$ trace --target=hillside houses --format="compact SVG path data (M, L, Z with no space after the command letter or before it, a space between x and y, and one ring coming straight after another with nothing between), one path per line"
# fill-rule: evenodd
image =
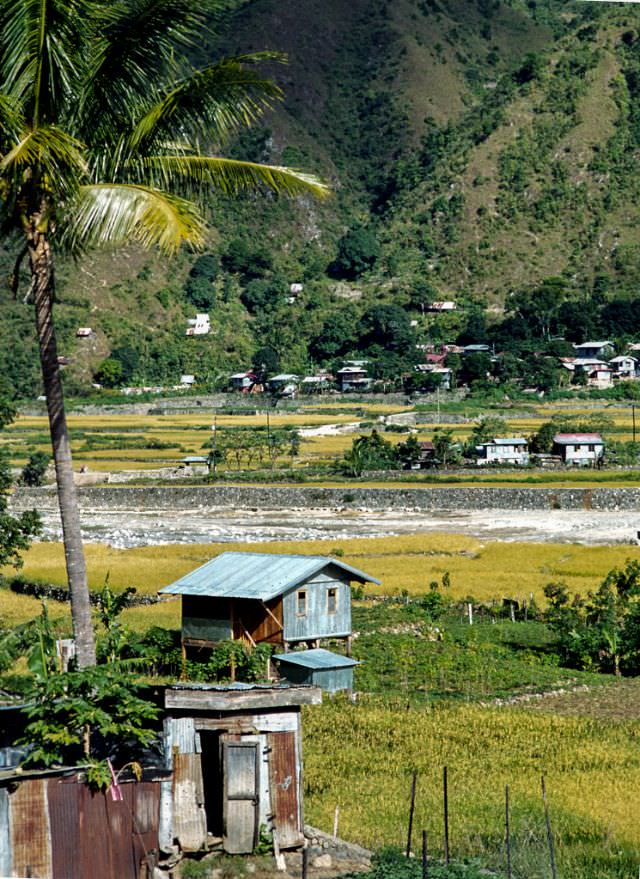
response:
M496 465L527 466L529 462L529 453L527 440L521 437L501 438L497 437L489 441L476 445L477 456L476 461L477 466Z

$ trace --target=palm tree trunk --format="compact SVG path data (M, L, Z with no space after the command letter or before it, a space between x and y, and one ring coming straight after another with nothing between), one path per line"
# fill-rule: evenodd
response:
M71 451L65 414L63 392L57 356L57 349L53 319L53 301L54 287L53 258L47 234L37 230L37 221L33 221L28 236L29 254L37 331L44 388L46 398L56 477L58 498L62 525L64 549L71 606L72 620L78 666L81 668L95 664L96 660L90 601L77 498L73 475Z

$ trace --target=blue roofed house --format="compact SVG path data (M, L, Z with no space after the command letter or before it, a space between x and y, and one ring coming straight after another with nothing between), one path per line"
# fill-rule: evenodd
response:
M281 675L290 683L317 686L328 693L353 689L353 671L358 662L350 657L343 656L321 648L290 652L279 654L274 657L278 664Z
M283 647L285 651L296 646L318 647L323 639L343 639L349 655L351 640L351 582L380 582L376 578L337 559L329 557L242 552L225 552L161 590L162 594L173 594L182 596L182 649L211 647L224 640L241 640L252 646L264 642Z

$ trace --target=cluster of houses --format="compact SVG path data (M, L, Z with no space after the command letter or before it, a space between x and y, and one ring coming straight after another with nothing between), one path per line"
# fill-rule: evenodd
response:
M536 462L543 467L563 464L569 466L601 466L604 458L604 441L598 433L559 433L554 436L551 454L536 454ZM521 437L498 437L476 446L476 465L481 466L493 465L528 466L531 457L527 440Z
M229 381L230 390L245 394L268 392L284 398L294 398L299 393L310 394L321 393L335 387L340 393L363 391L370 389L372 381L368 374L366 360L346 361L344 366L334 374L324 371L302 377L296 374L284 373L263 380L255 369L231 375Z
M275 851L298 849L306 845L303 804L301 705L320 705L323 691L351 690L356 661L351 658L351 583L380 582L366 573L330 557L226 552L160 591L166 596L179 596L182 603L182 643L185 656L199 655L226 640L239 640L250 648L266 642L277 650L267 683L195 684L158 685L152 694L160 710L157 751L149 751L135 774L130 767L114 767L110 789L96 792L87 785L86 766L21 769L25 749L14 746L25 725L21 705L0 706L4 718L0 730L0 876L84 879L88 874L97 879L169 879L184 853L202 854L216 849L231 854L252 854L265 828L272 835ZM320 644L343 642L344 652L332 652Z
M561 366L574 375L578 369L586 373L586 382L588 386L604 389L611 386L615 381L636 379L640 374L638 367L638 358L632 354L640 352L640 344L636 343L629 345L629 353L612 357L614 350L612 342L607 340L603 341L587 342L573 346L576 353L574 357L560 357Z

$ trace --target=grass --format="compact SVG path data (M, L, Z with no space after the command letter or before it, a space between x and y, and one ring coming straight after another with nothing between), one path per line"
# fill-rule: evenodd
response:
M637 723L621 722L613 725L588 718L550 716L521 711L473 706L414 708L375 699L366 699L354 705L342 700L326 700L322 707L304 709L306 814L308 822L330 832L336 805L340 806L340 835L376 849L385 844L405 844L411 772L419 771L414 829L426 828L433 853L442 852L442 766L449 768L451 843L453 856L474 855L499 867L504 867L504 787L510 785L515 875L532 879L547 879L549 874L539 776L545 774L560 874L575 879L624 879L637 875L640 828L633 808L640 779L640 756Z

